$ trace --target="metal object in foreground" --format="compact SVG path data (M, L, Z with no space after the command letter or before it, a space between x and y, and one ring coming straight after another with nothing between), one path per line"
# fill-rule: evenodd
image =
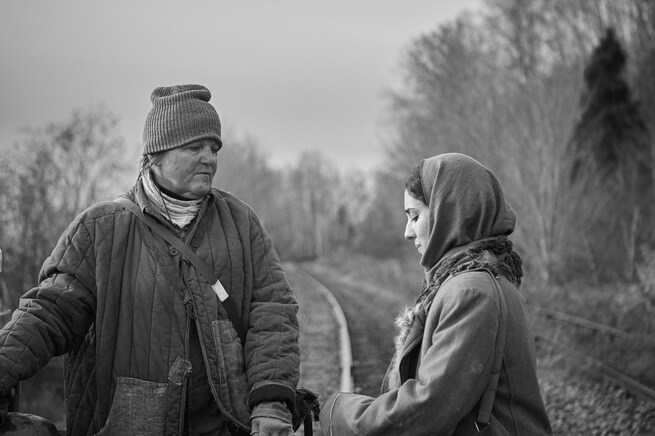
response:
M61 435L54 424L42 417L26 413L10 412L7 415L7 421L0 428L0 434L4 436L46 436Z

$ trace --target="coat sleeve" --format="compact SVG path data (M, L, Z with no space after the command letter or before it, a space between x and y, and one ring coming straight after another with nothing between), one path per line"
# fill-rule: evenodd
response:
M19 380L28 378L34 375L54 356L63 354L82 341L94 317L95 295L93 244L89 233L79 218L72 223L61 237L50 257L44 262L39 277L40 284L25 294L11 320L0 332L0 387L5 389L14 386Z
M299 377L299 326L297 317L298 305L268 234L255 214L251 211L251 247L253 270L253 289L249 323L245 351L248 378L252 386L248 399L248 406L252 407L263 401L286 401L292 411L295 403L295 390Z
M334 394L326 402L321 411L321 426L325 435L421 435L452 434L458 424L475 406L485 389L490 374L499 319L493 298L477 289L448 289L434 301L428 315L428 326L435 318L439 322L432 334L432 344L421 358L419 370L416 378L407 380L397 389L392 390L376 398L352 394Z

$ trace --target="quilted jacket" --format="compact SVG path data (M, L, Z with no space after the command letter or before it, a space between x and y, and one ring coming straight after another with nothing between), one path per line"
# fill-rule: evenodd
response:
M224 191L212 190L200 212L194 232L186 237L190 246L213 270L238 307L247 336L244 348L210 285L176 250L115 201L101 203L88 208L71 223L42 267L38 286L27 293L9 323L0 333L0 387L8 387L33 375L54 356L68 353L65 384L68 433L76 435L107 434L182 434L187 375L191 370L188 354L190 325L194 322L198 332L211 392L228 424L248 431L251 407L262 401L279 400L294 404L299 362L297 304L269 236L252 210L238 199ZM145 213L157 217L138 184L125 196L136 202Z

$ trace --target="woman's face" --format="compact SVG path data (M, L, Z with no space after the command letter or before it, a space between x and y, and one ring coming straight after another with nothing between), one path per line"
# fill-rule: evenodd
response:
M429 231L428 227L429 219L429 211L428 206L421 201L412 196L406 189L404 195L404 202L405 212L407 216L407 222L404 235L406 239L412 241L420 253L423 254L428 243L429 239Z
M168 151L159 163L152 166L156 181L164 188L185 199L201 199L210 192L213 178L217 168L217 153L220 148L219 144L213 139L202 139Z

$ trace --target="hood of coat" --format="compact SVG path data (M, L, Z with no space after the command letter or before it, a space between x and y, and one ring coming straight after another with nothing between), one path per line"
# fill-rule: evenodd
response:
M428 274L447 253L451 255L458 248L479 240L498 235L508 235L513 232L516 220L515 213L506 201L499 182L489 170L473 158L459 153L447 153L438 155L423 161L421 172L423 192L428 201L429 217L428 231L429 241L421 259L421 264Z

